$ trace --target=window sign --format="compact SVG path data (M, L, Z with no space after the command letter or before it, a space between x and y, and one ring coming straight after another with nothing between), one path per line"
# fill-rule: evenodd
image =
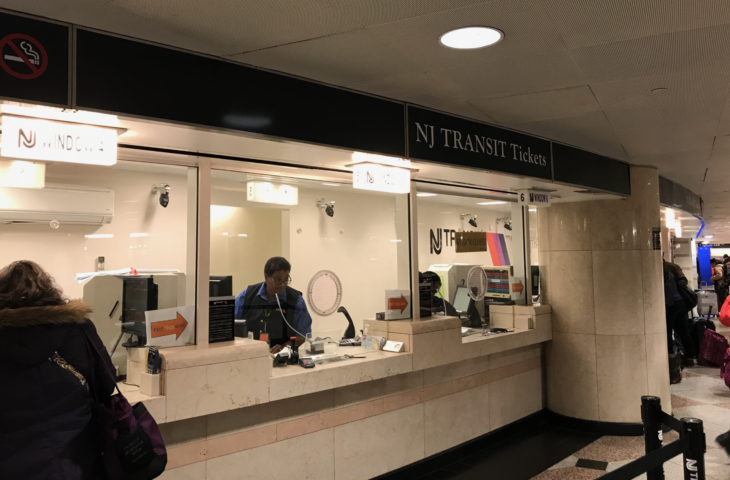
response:
M410 171L406 169L378 164L372 163L358 163L353 166L353 188L360 189L385 192L390 193L410 193Z
M117 129L79 124L57 122L33 118L27 118L8 115L2 115L2 139L0 156L19 159L49 161L109 166L117 163Z
M519 190L518 193L518 201L519 205L524 206L548 207L551 203L551 199L550 194L543 191L527 190Z

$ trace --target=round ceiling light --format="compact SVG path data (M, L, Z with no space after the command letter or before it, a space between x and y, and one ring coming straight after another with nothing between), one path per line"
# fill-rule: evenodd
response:
M452 30L442 35L439 39L440 43L447 47L457 49L476 49L485 47L496 44L504 38L504 34L499 30L489 27L475 26Z

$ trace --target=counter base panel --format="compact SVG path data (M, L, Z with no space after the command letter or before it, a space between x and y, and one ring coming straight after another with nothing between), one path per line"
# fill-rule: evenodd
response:
M224 412L162 424L161 429L168 447L168 469L161 479L193 478L210 480L280 478L291 473L291 466L296 465L299 478L351 480L371 478L395 470L484 435L542 410L542 345L533 345L486 357L464 360L449 364ZM280 462L284 455L292 462Z

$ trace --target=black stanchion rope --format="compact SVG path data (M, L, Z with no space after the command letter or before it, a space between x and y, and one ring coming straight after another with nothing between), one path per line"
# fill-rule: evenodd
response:
M674 457L685 452L689 444L689 439L685 437L675 441L638 459L600 477L603 480L630 480L659 466Z

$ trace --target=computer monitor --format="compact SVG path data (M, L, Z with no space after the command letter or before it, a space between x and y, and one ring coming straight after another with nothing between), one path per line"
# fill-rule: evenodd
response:
M487 277L487 287L485 297L492 298L511 298L511 288L512 278L511 274L512 266L503 266L501 267L483 267Z
M126 347L136 347L146 345L146 320L145 311L158 310L158 286L154 281L152 276L146 277L131 276L123 278L122 324L122 333L126 333L131 335L128 341L122 345Z
M145 322L145 311L157 310L158 306L158 285L154 283L153 277L133 277L123 277L123 283L122 322Z
M460 313L466 313L469 307L469 302L470 298L469 296L467 286L461 285L456 287L456 291L453 299L452 304L456 311Z
M209 276L209 295L211 298L218 297L228 297L233 296L232 276L214 275Z

